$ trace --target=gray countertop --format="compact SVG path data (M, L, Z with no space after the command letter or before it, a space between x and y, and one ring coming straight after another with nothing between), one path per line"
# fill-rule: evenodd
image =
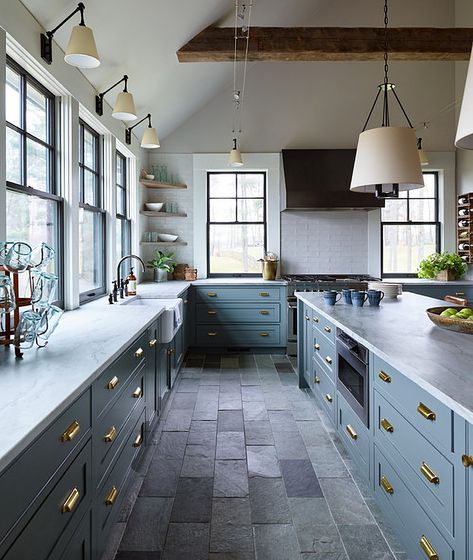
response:
M410 278L386 278L382 281L389 283L400 283L406 285L412 284L417 285L442 286L456 286L460 285L465 286L473 286L473 280L442 281L432 279Z
M30 444L50 422L68 407L123 351L135 337L143 332L165 310L162 302L148 300L145 305L133 306L109 305L106 298L101 298L76 310L65 312L47 347L25 350L23 359L15 361L13 349L0 352L0 471L18 454Z
M473 423L473 336L445 330L434 325L429 319L425 311L427 308L444 305L445 302L410 293L406 293L394 300L384 300L379 307L366 306L361 308L339 303L332 307L325 303L321 294L298 292L296 296L359 341L376 354L469 421Z

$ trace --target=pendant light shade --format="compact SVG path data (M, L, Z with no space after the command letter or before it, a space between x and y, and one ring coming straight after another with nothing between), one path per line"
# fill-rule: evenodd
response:
M418 138L417 143L418 153L421 166L425 166L429 164L429 162L427 154L424 150L422 146L422 138Z
M73 27L64 59L69 64L81 68L89 69L98 67L100 65L100 61L97 50L93 33L91 29L84 25L78 25Z
M147 127L144 132L142 138L141 147L151 149L160 147L160 143L157 135L155 127Z
M237 146L237 141L235 137L233 140L233 148L230 152L229 157L229 165L232 167L240 167L244 166L242 158L241 153Z
M472 49L468 70L463 97L461 109L456 136L455 141L455 146L464 149L473 150L473 51Z
M397 127L385 126L383 127L366 130L359 135L357 150L350 189L354 191L369 193L380 192L385 193L393 190L393 186L397 185L396 190L409 190L423 187L424 183L422 174L415 133L411 127Z
M131 121L137 118L135 106L133 97L131 93L123 91L118 94L113 110L112 115L116 119L124 121Z

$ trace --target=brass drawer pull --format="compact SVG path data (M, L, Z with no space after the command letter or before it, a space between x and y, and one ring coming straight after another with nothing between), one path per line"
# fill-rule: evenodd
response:
M308 322L310 319L311 318L307 315L305 315L305 318Z
M383 476L380 481L383 488L388 494L392 495L394 492L393 486L390 484L387 478Z
M420 468L421 473L425 476L428 481L433 484L439 484L440 480L438 476L434 472L425 462L423 462Z
M386 373L384 371L380 371L378 374L378 376L383 382L387 383L391 383L391 377Z
M115 389L119 382L119 378L116 376L115 376L108 382L107 387L107 389L111 390Z
M330 333L332 332L332 330L329 326L325 326L324 329L325 332Z
M260 309L259 314L264 315L269 315L269 311L267 310L261 310Z
M262 297L269 297L270 294L267 292L261 292L260 295Z
M417 408L417 411L426 419L431 421L435 421L436 419L436 414L424 404L425 403L420 402Z
M330 365L331 365L333 360L332 359L330 356L327 356L325 359L326 362Z
M115 438L117 433L117 430L115 426L113 426L109 429L111 430L104 436L104 441L108 443L112 442Z
M211 337L217 336L217 332L208 332L207 335Z
M330 394L326 394L325 396L326 400L330 403L332 403L333 399L331 395Z
M61 508L61 513L68 513L73 511L79 500L80 496L80 494L77 488L74 488L66 499Z
M142 443L143 439L141 434L142 433L138 434L133 443L133 447L138 448L142 445Z
M143 393L141 386L138 386L132 394L132 397L136 399L142 398L141 397Z
M154 347L156 345L157 341L156 339L153 339L149 341L149 347Z
M313 319L314 322L317 323L319 322L319 318L316 316L314 316Z
M314 346L314 348L317 352L318 351L320 350L320 346L317 342Z
M317 376L314 377L314 381L316 384L320 384L320 378Z
M389 433L393 433L394 429L391 423L385 418L383 418L380 423L382 427L385 431Z
M134 354L135 358L136 358L140 359L143 355L144 352L142 348L138 348L138 350L136 350Z
M108 506L112 506L115 502L117 498L119 493L117 488L113 485L108 495L106 496L105 503Z
M439 560L438 554L429 541L425 535L422 535L421 540L420 538L419 544L429 560Z
M208 292L207 295L209 297L217 297L217 293L213 292Z
M79 422L75 420L71 424L64 432L61 437L61 441L64 442L71 441L78 434L80 430L80 426Z
M259 333L261 337L268 337L269 335L269 333L267 332L261 332Z
M468 455L464 454L463 456L462 454L462 463L465 468L467 468L471 466L473 466L473 455Z
M358 436L356 432L353 427L349 424L346 426L346 430L347 432L353 440L357 440Z
M213 310L209 310L208 309L207 314L212 316L217 314L217 311Z

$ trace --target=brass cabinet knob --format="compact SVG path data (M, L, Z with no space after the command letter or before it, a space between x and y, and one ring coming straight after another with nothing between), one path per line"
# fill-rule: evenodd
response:
M330 365L331 365L333 360L332 359L330 356L327 356L325 359L326 362Z
M267 332L261 332L258 334L262 337L268 337L269 335L269 333Z
M113 485L105 500L105 504L108 506L112 506L115 502L117 498L119 493L117 488Z
M378 374L378 376L383 382L387 383L391 383L391 377L386 373L384 371L380 371Z
M133 443L133 447L137 448L141 446L142 444L143 439L141 433L137 435Z
M314 316L313 319L314 322L317 323L319 322L319 318L316 316Z
M207 313L208 315L213 316L217 314L217 311L213 310L208 310Z
M217 336L217 332L214 332L212 331L207 333L208 336L213 337Z
M346 426L346 430L347 432L353 440L357 440L358 436L356 432L353 427L349 424Z
M314 346L314 348L317 352L318 351L320 350L320 346L317 342Z
M259 314L264 315L269 315L269 311L267 310L261 310L260 309Z
M439 476L435 474L435 473L429 466L429 465L424 462L422 462L422 464L420 468L420 471L430 483L435 484L439 484L440 482Z
M107 389L111 390L115 389L119 382L119 378L116 376L115 376L108 382L107 387Z
M385 418L383 418L380 423L382 428L387 432L389 433L393 433L394 429L391 423Z
M156 339L153 339L149 341L149 345L150 347L154 347L156 345L157 341Z
M261 292L260 295L262 297L269 297L270 294L267 292Z
M142 348L138 348L135 352L134 354L135 358L136 358L140 359L143 355L144 352Z
M138 386L132 394L132 397L136 399L141 398L141 397L143 393L141 386Z
M435 421L436 419L436 415L431 409L427 407L424 403L420 402L417 408L417 411L426 419L431 421Z
M317 376L315 376L314 379L314 383L319 384L320 384L320 378Z
M305 318L308 322L310 319L311 318L307 315L305 315Z
M473 455L469 455L463 454L462 457L462 463L465 468L467 468L471 466L473 466Z
M330 403L332 403L333 399L331 395L330 394L326 394L325 397L326 400Z
M420 539L419 543L422 549L429 560L439 560L438 554L429 541L425 535L422 535L421 539Z
M387 493L391 495L394 493L394 489L392 485L390 483L387 478L383 476L380 481L381 485L386 492Z
M64 442L71 441L80 431L80 426L79 422L75 420L70 425L64 432L61 437L61 441Z
M115 438L117 434L117 430L115 426L112 426L109 431L104 437L104 441L108 443L111 443Z
M325 326L324 329L325 332L330 333L331 333L332 329L328 326Z
M217 297L217 293L213 292L208 292L207 295L209 297Z
M61 512L64 513L68 513L73 511L79 500L80 496L80 494L77 488L74 488L68 496L65 501L61 507Z

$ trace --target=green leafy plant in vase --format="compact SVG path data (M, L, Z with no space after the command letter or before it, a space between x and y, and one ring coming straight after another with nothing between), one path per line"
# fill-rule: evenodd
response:
M462 278L467 271L468 267L467 265L458 254L446 252L440 253L433 253L421 261L417 273L419 278L434 279L442 281L458 280Z
M159 250L156 250L153 258L147 262L147 267L154 270L154 282L163 282L168 280L168 274L173 272L177 264L174 253L165 253Z

